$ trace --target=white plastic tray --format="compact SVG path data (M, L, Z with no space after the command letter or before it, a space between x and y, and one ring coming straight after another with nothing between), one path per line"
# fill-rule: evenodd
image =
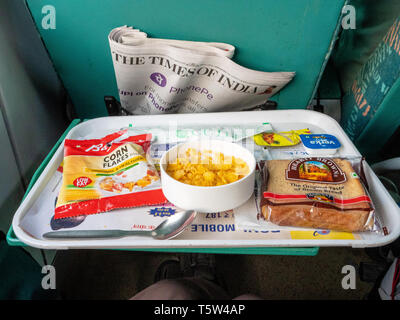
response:
M50 240L38 239L25 232L20 226L20 222L28 210L33 204L57 169L63 158L63 143L62 143L14 215L12 226L16 235L21 241L30 246L49 249L86 248L113 248L117 249L138 248L200 248L243 247L301 247L334 246L368 247L383 246L397 239L400 234L400 209L368 165L365 172L369 187L369 191L376 208L377 213L389 231L387 235L371 232L358 233L356 239L331 239L322 237L313 239L301 239L265 237L258 237L251 239L245 235L242 239L229 239L229 237L212 237L205 239L197 237L183 240L175 239L160 241L138 237L129 237L118 239L64 240ZM360 154L336 121L330 117L321 113L305 110L279 110L277 111L260 111L196 114L183 114L140 116L107 117L90 120L77 125L68 133L67 138L80 138L100 130L114 130L134 124L135 127L154 127L168 125L169 121L177 122L177 126L186 126L203 124L220 126L229 125L259 124L263 122L270 122L275 130L280 131L308 128L314 133L327 133L335 135L343 145L337 156L359 156Z

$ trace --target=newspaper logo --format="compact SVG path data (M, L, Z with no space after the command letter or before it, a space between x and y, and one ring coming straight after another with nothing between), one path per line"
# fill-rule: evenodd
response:
M161 87L165 87L167 83L167 79L166 78L163 74L156 72L157 73L153 73L150 75L150 79L154 82Z

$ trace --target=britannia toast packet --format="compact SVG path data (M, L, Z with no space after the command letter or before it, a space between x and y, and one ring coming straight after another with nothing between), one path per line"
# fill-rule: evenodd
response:
M380 225L376 219L374 206L361 177L363 173L361 159L328 158L320 157L311 157L288 160L271 160L265 161L263 169L263 182L260 202L261 216L266 220L278 225L300 227L328 229L351 232L370 231L378 231Z
M167 202L161 189L160 178L152 163L148 161L146 154L151 142L151 134L144 134L126 137L127 130L121 130L99 139L81 140L66 139L64 145L63 179L55 210L55 219L106 212L114 209L153 205Z

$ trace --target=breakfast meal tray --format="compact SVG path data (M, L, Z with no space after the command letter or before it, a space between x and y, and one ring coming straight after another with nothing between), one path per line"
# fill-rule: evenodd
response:
M255 202L252 198L242 206L231 211L219 213L198 213L196 218L186 230L175 238L167 240L157 240L146 237L131 236L113 239L48 239L41 237L41 232L53 223L54 205L62 175L59 169L64 155L64 139L82 139L95 133L110 132L124 127L147 128L156 128L173 123L179 127L212 126L222 128L226 126L253 126L270 123L275 132L280 132L308 128L313 133L324 133L334 135L342 145L335 157L354 157L361 156L353 144L335 120L321 113L305 110L279 110L275 111L259 111L216 113L110 117L99 118L85 121L75 120L36 172L27 193L15 214L7 238L9 245L26 245L38 248L51 249L94 248L186 252L272 254L315 255L321 246L348 246L357 248L383 246L390 243L400 236L400 209L369 166L365 165L365 174L369 193L376 209L376 214L386 232L366 232L352 233L324 230L273 226L263 229L240 226L238 221L248 213L247 209L253 206ZM113 229L113 220L126 219L128 208L123 212L113 211L85 217L89 220L97 219L98 228ZM132 209L131 218L139 211L139 216L144 212L153 219L156 211L144 207ZM72 230L85 229L86 220L81 225L73 226ZM140 229L140 222L134 225Z

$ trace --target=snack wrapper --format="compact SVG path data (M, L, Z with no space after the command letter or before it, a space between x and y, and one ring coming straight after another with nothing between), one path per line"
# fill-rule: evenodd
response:
M153 138L153 141L160 144L165 143L179 143L191 140L206 139L221 140L233 142L239 142L247 138L252 137L257 134L274 132L270 123L266 122L261 122L257 124L249 125L238 124L226 125L207 124L203 125L194 124L189 127L183 126L179 126L176 121L169 121L166 126L160 126L156 128L151 128ZM140 134L148 132L150 128L140 128L133 126L127 128L129 134Z
M108 135L100 139L80 140L66 139L64 146L63 179L55 210L55 219L92 214L109 211L114 209L145 206L166 203L167 201L161 189L160 178L154 166L146 157L146 152L151 142L151 134L144 134L126 137L127 130L123 130Z
M310 129L302 129L300 130L293 130L285 132L281 132L277 133L273 132L265 132L254 135L254 140L256 144L260 146L273 147L285 147L297 145L301 142L300 135L303 134L310 134Z
M260 217L277 225L335 230L348 232L379 231L379 224L376 218L374 206L363 181L362 159L327 158L319 157L309 157L290 160L271 160L263 162L263 180L260 197Z

